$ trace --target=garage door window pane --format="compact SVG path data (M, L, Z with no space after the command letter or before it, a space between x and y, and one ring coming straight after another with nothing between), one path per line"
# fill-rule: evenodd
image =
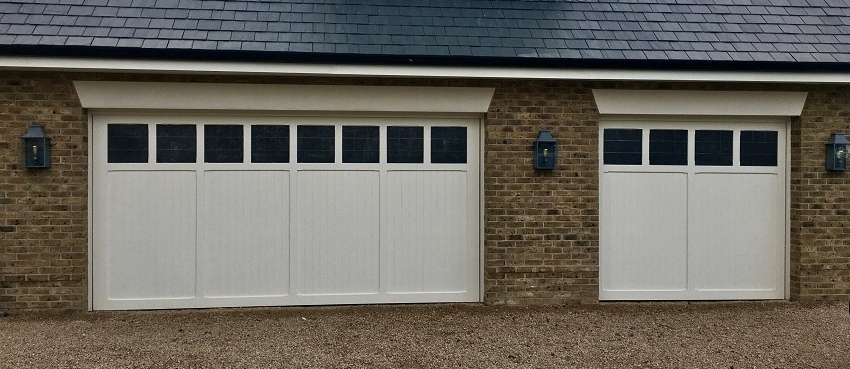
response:
M603 133L603 163L609 165L642 165L642 129L605 129Z
M705 166L730 166L734 163L732 154L733 148L733 135L732 131L726 130L697 130L695 133L695 164Z
M204 161L208 163L239 163L243 162L243 125L205 125L204 130Z
M424 127L413 127L389 126L387 129L387 159L388 163L423 163Z
M146 163L148 160L148 126L144 124L109 124L107 127L107 161L110 163Z
M156 125L157 143L157 163L192 163L196 162L197 151L196 125Z
M741 131L740 146L740 156L741 166L777 166L777 155L778 135L778 131Z
M252 163L289 163L289 131L290 129L288 125L279 126L275 125L253 125L251 128L251 159Z
M649 148L649 155L650 165L687 165L687 153L688 149L687 140L687 130L660 130L650 129Z
M379 128L376 126L344 126L342 129L342 158L344 163L378 163L379 159L379 144L380 140L379 133Z
M431 163L467 163L467 136L466 127L432 127L431 132Z
M297 158L299 163L334 163L334 126L311 126L299 125L297 135Z

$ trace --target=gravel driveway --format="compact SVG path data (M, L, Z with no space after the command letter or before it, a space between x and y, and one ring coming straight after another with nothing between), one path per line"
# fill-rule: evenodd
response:
M850 316L847 303L748 302L744 303L646 303L556 307L491 307L474 304L270 308L186 311L105 312L64 315L14 315L0 319L0 368L243 368L300 367L417 368L450 367L511 368L567 367L776 368L850 368Z

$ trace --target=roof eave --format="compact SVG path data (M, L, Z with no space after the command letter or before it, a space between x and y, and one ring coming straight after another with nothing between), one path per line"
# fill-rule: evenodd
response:
M800 61L768 61L637 59L602 59L568 58L538 56L532 57L466 56L436 55L390 55L280 51L280 52L237 50L154 49L111 47L32 45L0 45L0 55L13 56L157 60L227 62L257 62L366 65L484 67L525 68L617 69L644 70L694 70L782 72L850 72L850 63L835 62L831 63Z

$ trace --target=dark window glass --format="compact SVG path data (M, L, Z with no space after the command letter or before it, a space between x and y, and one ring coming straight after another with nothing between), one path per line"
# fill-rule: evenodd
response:
M334 126L315 126L299 125L297 128L297 158L299 163L334 163Z
M467 132L466 127L431 127L431 163L467 163Z
M157 163L192 163L196 162L196 149L197 145L196 136L196 125L156 125L157 144Z
M729 166L733 165L733 135L732 131L726 130L697 130L695 133L695 164L705 166Z
M243 162L243 125L204 125L204 161L208 163L239 163Z
M376 126L344 126L342 129L342 158L344 163L379 163L379 144L380 140L379 133L379 128Z
M387 159L388 163L423 163L424 127L412 127L390 126L387 129Z
M277 125L253 125L251 128L252 143L251 150L251 159L252 163L289 163L289 126L285 125L281 126Z
M107 127L107 161L110 163L148 163L148 126L144 124L109 124Z
M687 130L660 130L650 129L649 146L649 157L650 165L687 165L688 156L687 155L688 148L687 135Z
M603 163L610 165L638 165L642 164L642 129L605 129L603 133Z
M740 144L740 162L741 166L777 166L777 155L778 135L778 131L741 131Z

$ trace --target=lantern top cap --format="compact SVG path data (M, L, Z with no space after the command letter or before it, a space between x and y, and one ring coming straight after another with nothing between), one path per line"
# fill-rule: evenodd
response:
M542 143L556 143L556 141L552 135L551 134L550 130L541 130L539 133L538 137L535 142Z
M843 145L850 145L850 141L848 141L843 133L833 133L827 142L827 145L832 145L836 144Z
M45 134L43 127L39 125L30 125L27 132L23 135L21 137L25 139L30 138L44 138L48 137Z

